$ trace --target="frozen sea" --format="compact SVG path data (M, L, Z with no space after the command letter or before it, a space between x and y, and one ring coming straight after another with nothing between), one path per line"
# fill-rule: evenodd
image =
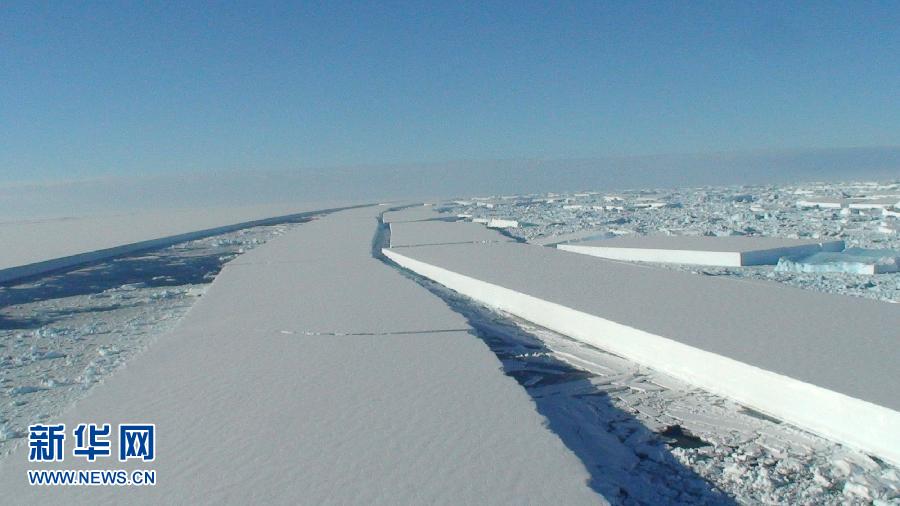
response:
M702 187L621 190L617 191L591 190L567 193L480 196L443 203L440 207L450 216L463 216L466 220L515 219L520 226L504 230L507 234L527 242L548 245L559 243L635 235L778 237L792 239L843 240L850 251L861 247L870 256L894 257L900 248L900 235L896 231L900 218L899 209L831 209L805 208L800 203L813 199L843 199L900 200L900 181L876 182L812 183L781 185ZM867 276L848 272L796 272L804 269L777 270L775 265L737 268L668 264L654 264L664 268L690 271L702 275L740 277L781 282L806 289L900 303L900 271Z
M416 279L467 320L502 363L504 371L525 389L550 427L589 469L594 488L616 504L710 503L893 504L900 500L900 471L894 467L605 352L482 306L425 280ZM116 370L139 356L161 334L171 329L202 295L223 264L302 223L253 228L109 260L0 286L0 456L22 442L26 424L52 419ZM876 233L880 219L815 210L796 211L791 199L805 191L898 191L899 185L888 183L878 186L718 188L617 192L617 198L667 202L673 206L596 211L592 202L610 202L602 192L543 196L487 197L446 206L450 216L457 214L516 219L526 226L505 232L521 241L580 233L601 234L644 233L651 229L688 234L770 233L800 237L842 237L861 247L898 247L898 238ZM690 267L698 274L765 278L817 290L892 301L900 300L900 275L859 276L776 272L770 267L735 269Z

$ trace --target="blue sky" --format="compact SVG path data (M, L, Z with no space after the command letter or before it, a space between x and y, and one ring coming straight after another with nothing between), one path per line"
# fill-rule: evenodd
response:
M15 2L0 4L0 181L43 180L213 171L282 170L313 167L518 158L570 158L900 145L900 9L896 2L430 2L253 2Z

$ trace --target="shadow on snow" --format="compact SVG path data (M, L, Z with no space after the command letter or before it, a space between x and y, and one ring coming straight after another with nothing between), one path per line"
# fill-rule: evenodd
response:
M590 487L614 504L703 504L734 505L735 501L674 457L669 447L697 448L708 444L677 426L669 427L659 433L650 430L631 414L615 406L607 391L596 386L603 381L592 373L575 367L555 357L541 340L497 313L457 293L399 266L381 254L381 247L389 242L389 229L380 223L373 242L373 255L415 281L442 299L455 311L464 316L476 335L486 343L502 363L504 372L523 386L535 403L538 412L546 418L548 426L583 463L591 476Z

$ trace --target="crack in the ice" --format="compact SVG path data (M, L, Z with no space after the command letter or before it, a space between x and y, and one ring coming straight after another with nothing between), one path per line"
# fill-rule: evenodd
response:
M471 328L460 328L456 329L443 329L421 330L388 331L378 332L325 332L303 331L299 332L288 330L281 330L280 333L290 335L321 336L379 336L408 335L423 334L471 332Z
M673 440L654 433L631 414L615 406L606 394L590 381L592 374L564 362L553 356L540 338L504 320L503 316L448 289L401 267L383 255L381 251L390 242L390 230L380 218L372 244L372 255L440 298L454 311L465 317L473 335L485 342L502 364L504 373L516 380L533 399L537 411L547 419L547 426L584 464L591 476L590 486L613 504L736 504L717 487L677 460L668 449Z
M418 247L437 246L453 245L474 244L493 244L502 243L506 241L494 240L485 240L483 241L461 241L451 242L431 243L427 243L415 244L391 246L391 249L412 248Z

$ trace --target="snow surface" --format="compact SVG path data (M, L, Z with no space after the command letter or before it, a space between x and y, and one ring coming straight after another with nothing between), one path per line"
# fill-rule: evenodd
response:
M415 222L395 222L390 224L390 247L396 247L443 244L462 243L498 242L509 242L514 240L487 229L479 224L463 222L457 223L442 221L419 221Z
M86 421L149 421L157 425L159 485L140 488L29 488L24 476L28 464L24 445L0 463L0 491L23 502L70 504L74 502L185 503L309 503L348 504L445 503L572 504L605 502L586 485L590 477L582 462L548 429L527 393L500 371L500 363L483 342L471 334L466 321L435 297L423 296L422 288L370 256L377 207L337 213L300 227L228 264L206 293L174 331L162 337L139 358L98 386L59 420L71 424ZM119 464L67 462L54 467L72 468L124 466Z
M418 204L395 210L386 211L381 218L384 223L401 223L443 218L449 215L439 213L435 206Z
M221 208L187 209L107 215L64 217L53 219L6 221L0 223L0 281L9 280L148 248L159 247L255 225L271 224L278 221L277 217L285 217L322 209L347 205L340 203L308 203L298 205L260 206Z
M257 227L83 266L0 287L0 449L0 455L6 454L27 432L28 424L45 422L60 415L68 406L88 393L90 389L139 354L159 335L171 329L202 295L223 264L298 225L290 224Z
M688 274L611 261L599 260L541 247L502 243L498 244L433 246L387 251L388 256L404 266L488 304L649 365L841 441L897 461L899 415L893 380L898 362L897 333L900 328L900 313L893 305L807 292L767 283L753 283L694 276Z

